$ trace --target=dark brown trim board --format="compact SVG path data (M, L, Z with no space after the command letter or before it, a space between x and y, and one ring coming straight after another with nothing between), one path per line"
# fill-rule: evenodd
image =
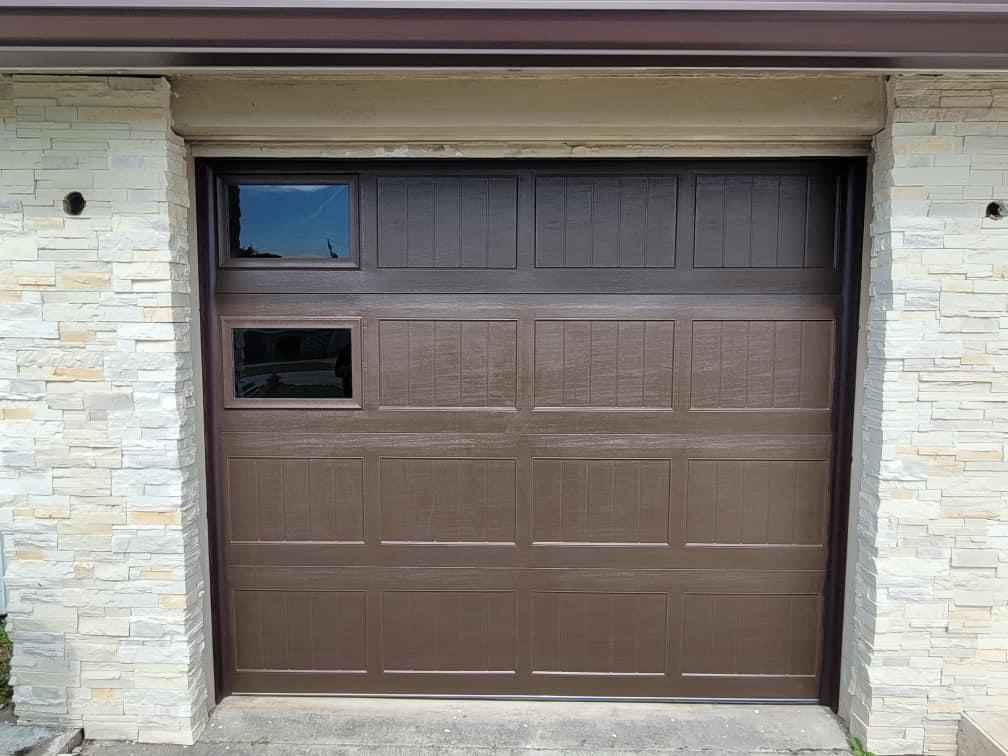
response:
M203 372L206 484L210 578L211 615L215 687L214 694L215 702L219 703L231 690L229 681L225 675L221 650L229 641L222 606L223 597L218 577L223 572L223 525L219 520L216 504L221 498L216 486L219 479L215 463L219 457L217 417L218 410L214 388L220 380L219 375L211 369L216 363L220 347L214 298L216 275L217 240L215 214L216 181L211 167L203 161L196 161L196 202L198 287L201 335L201 355Z
M864 212L865 212L866 170L864 161L854 161L840 181L837 194L843 199L838 205L837 245L841 284L841 315L838 321L837 355L836 359L838 379L834 387L834 443L830 540L826 578L823 620L824 646L831 651L824 656L820 684L820 702L836 711L838 707L842 652L848 527L854 423L854 402L857 378L857 350L859 322Z
M945 68L954 69L1005 68L1008 57L1004 42L1008 25L1008 7L1003 3L914 3L855 2L794 4L786 10L780 4L752 2L731 4L699 3L667 9L503 8L478 10L457 8L265 7L219 4L211 8L178 3L130 8L111 6L0 6L0 66L18 68L71 68L78 65L162 68L251 66L265 68L360 65L489 66L497 65L773 67L879 69Z
M233 693L527 696L816 701L836 706L841 636L857 308L865 169L862 159L815 160L293 161L197 160L199 249L218 698ZM217 180L265 171L302 175L352 175L359 185L359 269L229 268L218 264ZM225 402L221 322L306 323L359 321L360 408L246 406Z

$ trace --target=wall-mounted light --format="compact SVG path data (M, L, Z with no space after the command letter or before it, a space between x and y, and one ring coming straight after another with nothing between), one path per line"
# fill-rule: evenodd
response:
M988 203L985 212L985 217L992 220L1001 220L1008 217L1008 210L1004 202L996 201Z

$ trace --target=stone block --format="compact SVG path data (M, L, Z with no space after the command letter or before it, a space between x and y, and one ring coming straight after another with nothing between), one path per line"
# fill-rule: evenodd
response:
M130 622L128 617L81 617L79 621L79 632L84 635L94 635L108 637L128 637L130 633Z

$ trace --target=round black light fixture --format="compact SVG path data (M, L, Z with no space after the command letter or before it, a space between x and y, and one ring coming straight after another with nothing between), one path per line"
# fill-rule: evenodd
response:
M992 220L1001 220L1008 216L1008 210L1004 202L995 201L988 204L985 211L985 217Z
M86 201L84 197L80 192L75 191L67 194L63 200L63 209L66 214L72 216L80 216L86 207Z

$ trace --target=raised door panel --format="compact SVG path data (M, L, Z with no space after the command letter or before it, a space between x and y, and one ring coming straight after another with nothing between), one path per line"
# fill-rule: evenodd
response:
M367 651L366 594L361 591L311 591L242 589L234 591L232 596L235 639L235 666L237 670L287 670L341 672L363 672L367 666Z
M624 593L538 592L532 594L532 669L535 674L587 674L643 676L664 674L666 665L667 627L666 595L662 594Z
M678 180L675 176L573 176L539 176L535 182L535 220L536 266L540 268L670 268L675 266Z
M378 260L379 268L442 268L507 269L516 267L518 230L517 177L513 176L413 176L409 177L382 177L377 180Z
M281 542L363 542L364 505L363 500L363 459L311 459L233 458L226 464L230 535L230 541Z
M690 459L688 465L686 541L693 544L720 544L798 546L822 546L829 495L828 463L824 461L792 460Z
M818 648L820 599L814 595L724 595L691 593L684 595L682 608L683 624L681 666L683 674L691 676L760 676L815 677L818 667Z
M667 544L671 503L671 463L667 459L533 459L533 541L541 543L592 543Z
M695 268L742 268L811 269L832 267L834 252L834 216L835 188L829 177L798 175L702 175L697 176L695 205L694 262Z
M708 410L760 410L793 409L821 410L830 408L832 388L832 369L834 353L833 321L819 320L715 321L693 321L691 359L691 409Z
M388 542L467 542L514 543L517 497L517 480L516 461L511 459L382 458L379 463L382 540Z
M381 645L384 672L400 673L469 672L514 673L516 666L516 614L514 593L506 591L403 591L383 591Z
M534 326L534 403L536 408L631 409L671 409L673 405L675 322L654 320L538 320Z
M379 322L379 343L380 403L383 407L446 408L514 408L517 400L518 360L517 353L517 322L505 320L403 320L386 319Z

